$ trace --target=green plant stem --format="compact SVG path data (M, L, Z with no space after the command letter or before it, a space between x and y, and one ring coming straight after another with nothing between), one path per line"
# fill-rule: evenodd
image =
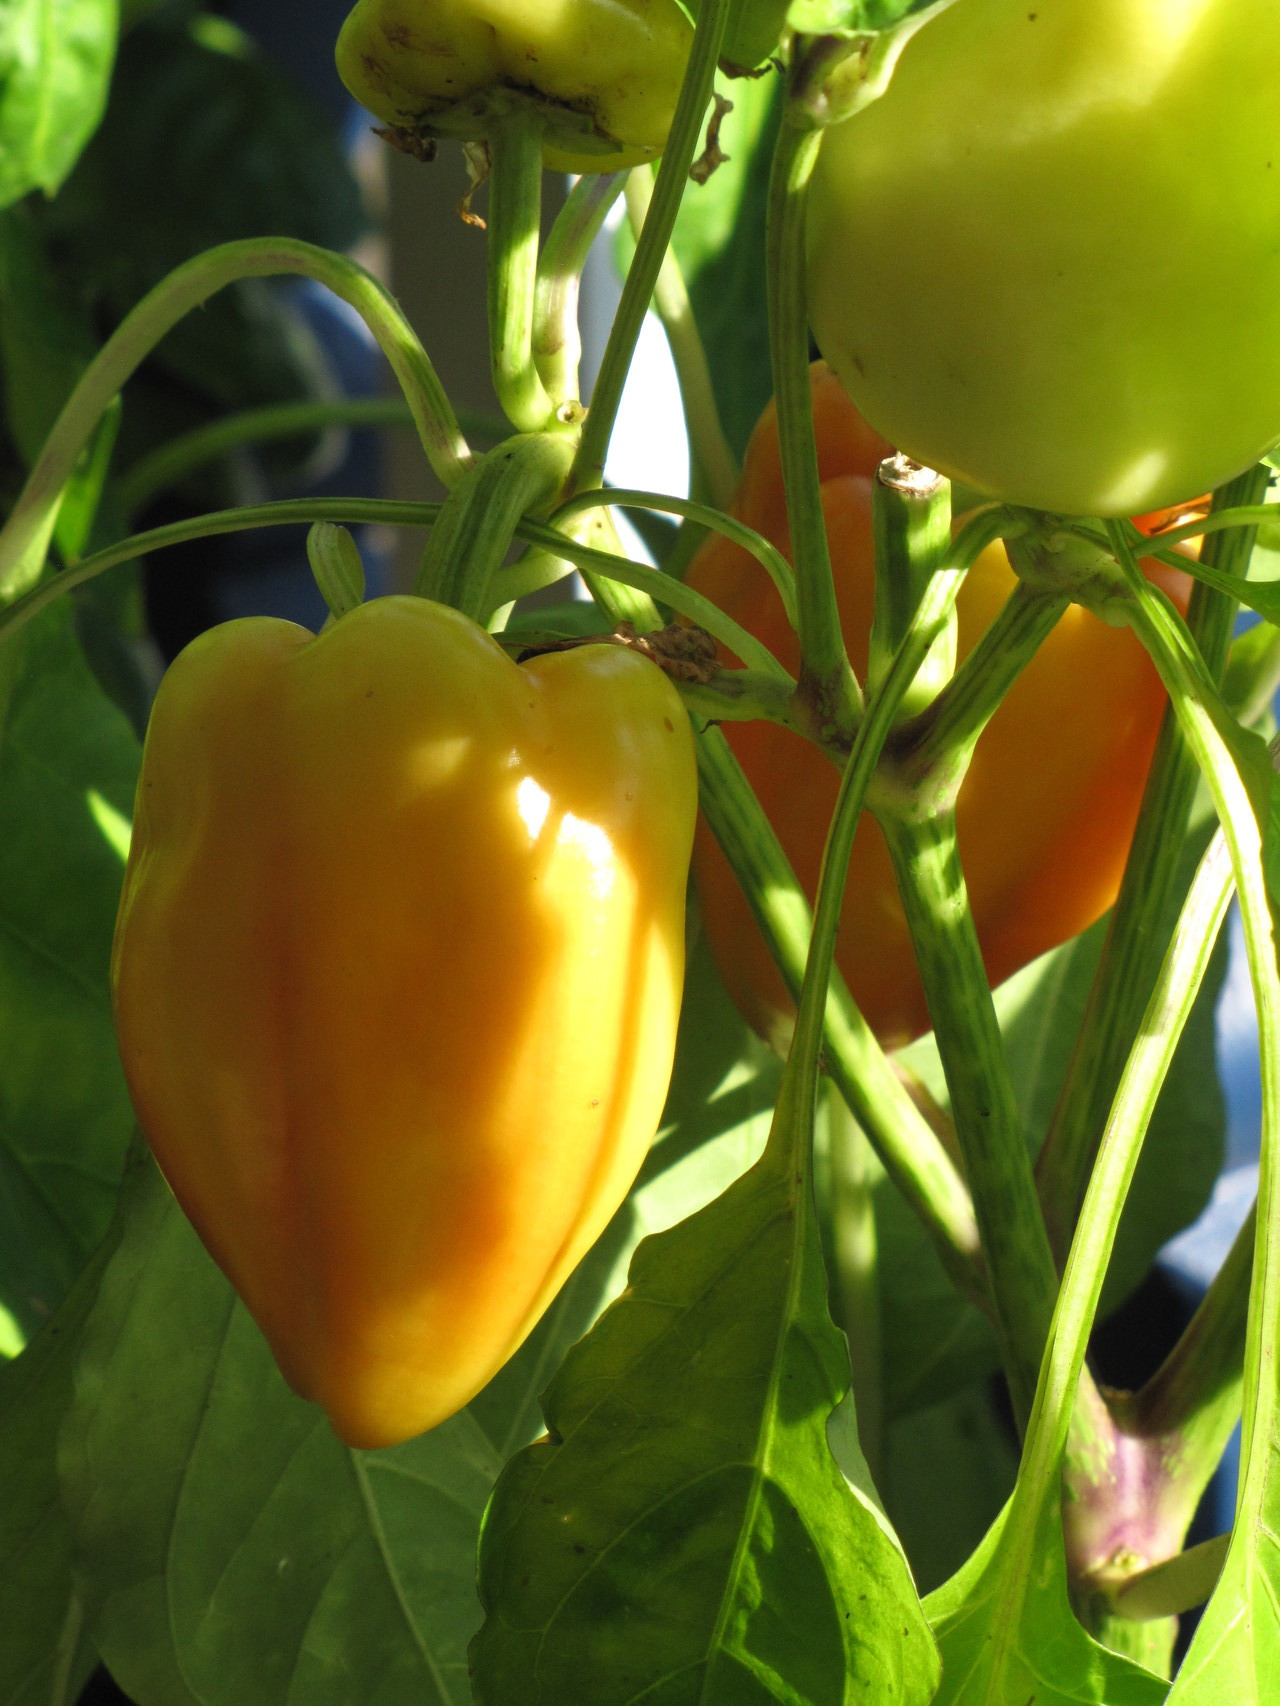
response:
M1168 711L1161 730L1127 867L1057 1108L1037 1162L1037 1182L1052 1246L1060 1255L1067 1246L1106 1112L1155 975L1173 902L1189 815L1198 780L1198 768L1174 713ZM1192 595L1186 623L1212 678L1219 678L1227 657L1235 611L1233 602L1197 583ZM1204 549L1214 567L1243 574L1253 551L1253 528L1216 533ZM1266 490L1267 471L1259 467L1215 494L1215 515L1228 512Z
M114 483L115 498L122 514L130 520L147 507L161 492L178 484L196 469L257 444L300 438L337 429L415 429L414 416L402 398L361 397L279 404L235 412L167 441L132 464ZM502 420L462 411L457 415L463 432L495 441L506 436L507 426Z
M1232 727L1231 715L1219 699L1213 680L1173 610L1144 580L1118 528L1113 530L1113 543L1132 596L1129 618L1165 682L1174 709L1211 794L1230 854L1258 1019L1262 1112L1262 1131L1254 1273L1248 1321L1242 1413L1244 1468L1238 1510L1250 1521L1259 1511L1280 1401L1274 1380L1265 1376L1280 1323L1280 1227L1276 1149L1280 1136L1280 977L1264 867L1262 834L1252 801L1222 729Z
M1117 1420L1124 1433L1157 1442L1163 1460L1176 1464L1178 1472L1161 1492L1160 1506L1174 1532L1185 1534L1240 1418L1244 1358L1253 1257L1257 1234L1255 1204L1240 1230L1193 1318L1160 1368L1139 1392L1112 1400Z
M555 404L543 386L532 352L541 218L543 121L531 108L517 104L508 112L492 120L488 136L491 167L487 224L488 253L487 296L491 368L494 389L503 408L518 433L537 433L554 422Z
M770 179L766 224L766 258L770 343L781 459L797 588L802 690L813 701L815 728L845 738L851 733L863 708L862 695L846 654L836 599L822 504L811 398L805 280L804 222L808 188L822 133L789 121L794 109L788 103L780 127Z
M683 499L641 490L610 487L580 494L563 505L552 519L555 524L583 511L598 507L640 508L673 514L700 523L746 549L766 571L778 593L789 622L794 628L796 619L796 597L794 573L790 564L771 542L736 518L697 500Z
M478 620L490 610L489 585L508 550L520 520L530 512L547 511L558 498L572 462L575 441L565 433L536 432L512 438L488 453L466 473L450 493L428 539L413 590L417 594L451 606Z
M1035 1554L1047 1510L1061 1498L1059 1474L1074 1425L1079 1429L1079 1398L1089 1392L1085 1355L1128 1190L1168 1067L1211 956L1218 896L1216 872L1194 885L1163 961L1109 1114L1064 1271L1024 1443L1021 1465L1004 1536L1006 1548L1005 1573L1012 1599L1024 1598L1036 1573ZM1075 1438L1070 1445L1077 1490L1091 1469L1101 1481L1106 1465L1097 1460L1098 1439ZM1004 1605L1001 1617L1008 1628L1017 1624L1018 1606ZM1079 1490L1062 1507L1069 1520L1078 1509Z
M546 392L556 406L579 398L581 350L578 315L582 272L591 248L625 182L624 173L588 173L574 184L544 243L537 267L532 346L534 360Z
M1244 1334L1235 1341L1236 1376L1231 1376L1231 1296L1219 1289L1214 1305L1200 1317L1199 1327L1147 1394L1111 1396L1116 1432L1100 1451L1098 1439L1069 1453L1064 1521L1065 1540L1074 1578L1103 1586L1106 1601L1119 1569L1124 1574L1173 1555L1180 1548L1202 1495L1220 1459L1238 1411L1239 1363ZM1233 891L1232 870L1225 839L1220 833L1202 858L1175 927L1135 1043L1128 1058L1106 1130L1119 1132L1116 1145L1136 1145L1125 1163L1125 1190L1181 1032L1201 988ZM1227 1344L1207 1343L1205 1329L1227 1328ZM1124 1207L1122 1196L1112 1205L1117 1224ZM1109 1260L1112 1228L1104 1254Z
M1045 1231L1004 1048L968 900L956 843L954 810L929 804L909 817L882 816L881 821L893 862L941 1057L991 1283L999 1348L1019 1429L1026 1428L1057 1289L1057 1275Z
M966 1186L939 1139L911 1099L857 1007L837 968L831 974L825 1016L824 1065L871 1141L889 1176L923 1223L945 1267L963 1294L989 1312L990 1307L973 1208ZM735 874L769 949L793 997L798 997L813 929L808 901L773 830L721 732L713 728L700 733L697 744L702 809Z
M758 658L759 668L720 672L716 685L680 684L694 706L710 719L738 720L764 716L799 730L793 680L765 648L703 596L648 565L583 545L525 517L519 521L514 532L549 556L554 552L571 558L562 573L576 566L597 580L617 621L631 620L643 631L663 626L650 594L656 594L690 621L704 627L730 651ZM45 607L113 567L176 544L263 527L310 524L317 521L421 528L436 523L443 505L362 498L307 498L214 512L132 536L89 556L41 583L0 611L0 656L13 657L12 638Z
M243 278L290 274L310 277L325 285L359 313L385 353L406 396L431 465L446 487L454 485L470 462L470 453L446 396L420 342L388 291L360 267L343 257L296 240L254 239L218 247L183 265L147 295L125 319L88 367L61 413L0 536L0 603L11 599L32 585L41 571L63 491L100 418L131 375L173 325L223 287Z
M852 848L869 785L903 698L938 636L944 632L965 570L944 569L935 574L923 594L915 618L879 689L868 703L841 781L822 859L810 941L797 1004L796 1022L784 1070L778 1108L765 1159L778 1140L782 1165L795 1164L789 1145L797 1131L813 1132L819 1072L835 946Z
M908 786L920 786L927 776L938 791L953 800L980 734L1014 682L1067 609L1068 599L1044 593L1020 582L950 682L927 709L897 732L894 745L896 771Z
M706 355L682 273L673 250L668 248L662 260L654 292L654 305L666 333L678 379L692 455L705 492L716 509L728 510L733 502L740 470L724 433ZM633 231L642 230L653 195L653 170L641 165L630 172L626 188L627 207Z
M700 6L687 69L656 180L652 202L629 269L595 385L574 468L571 489L577 491L602 485L606 456L625 382L677 215L691 165L697 149L732 0L704 0Z

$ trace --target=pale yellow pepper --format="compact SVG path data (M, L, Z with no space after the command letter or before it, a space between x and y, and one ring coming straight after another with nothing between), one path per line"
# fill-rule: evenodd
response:
M692 27L674 0L358 0L338 36L337 65L345 85L366 108L395 129L422 136L485 137L492 116L518 101L532 104L547 119L545 162L549 168L573 172L610 171L656 158L664 147L692 42Z

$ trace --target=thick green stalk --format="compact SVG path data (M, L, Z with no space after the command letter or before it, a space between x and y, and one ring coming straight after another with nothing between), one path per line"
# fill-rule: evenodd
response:
M1174 899L1188 819L1198 780L1197 764L1172 709L1165 716L1127 867L1059 1102L1037 1164L1038 1187L1053 1247L1060 1255L1066 1249L1108 1107L1156 973ZM1212 679L1219 679L1226 661L1235 614L1235 602L1197 583L1192 595L1186 623ZM1257 532L1250 527L1210 534L1203 555L1216 569L1245 574ZM1259 467L1228 484L1215 495L1215 512L1257 502L1267 487L1268 471Z
M518 432L535 433L553 424L556 406L544 387L533 354L533 340L541 216L543 122L530 108L517 104L510 112L494 120L489 133L490 171L487 229L488 251L487 299L491 369L496 395Z
M801 690L812 700L819 737L847 738L862 709L862 695L845 652L822 507L809 373L809 350L805 287L804 224L808 187L821 140L821 131L788 122L789 106L779 131L769 189L766 241L770 342L781 460L798 597L798 629L802 659Z
M450 605L478 620L490 609L489 585L509 549L519 522L529 511L548 510L558 498L572 461L575 441L565 433L532 433L507 440L476 463L450 493L425 548L414 589L417 594Z
M990 1309L972 1204L966 1186L938 1138L911 1099L856 1006L837 969L831 974L825 1016L824 1063L827 1071L868 1136L888 1174L925 1226L943 1263L962 1293L981 1307ZM810 906L777 838L720 730L710 727L697 738L702 809L735 874L765 940L793 997L799 995L812 931Z
M969 905L956 843L954 810L927 805L909 817L880 817L893 861L951 1099L952 1112L972 1195L993 1297L996 1333L1019 1430L1026 1427L1057 1290L1057 1274L1047 1239L999 1026Z

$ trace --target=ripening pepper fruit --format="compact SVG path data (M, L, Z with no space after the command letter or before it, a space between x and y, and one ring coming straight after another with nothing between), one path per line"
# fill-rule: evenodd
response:
M692 40L692 28L675 0L358 0L338 35L337 66L343 82L360 103L395 129L416 137L450 136L472 141L486 137L492 119L519 103L533 106L546 122L545 163L549 169L578 173L616 170L656 158L665 145Z
M993 984L1087 927L1114 903L1166 698L1155 671L1133 635L1072 605L1026 668L980 738L956 807L959 847L986 967ZM874 819L863 817L852 853L836 960L869 1024L887 1045L898 1046L930 1029L930 1020L887 847ZM824 510L845 640L855 669L865 675L874 593L871 478L888 447L867 427L824 363L810 370ZM811 900L839 780L837 770L816 747L777 725L761 721L723 727ZM693 864L709 938L727 986L750 1024L780 1046L790 1031L794 1008L726 860L705 823L699 822ZM760 638L794 671L799 648L771 583L748 553L713 535L692 563L687 580ZM772 404L751 438L735 510L785 552L790 549ZM963 584L957 605L958 657L971 651L1016 584L1001 545L983 552ZM1188 593L1187 577L1148 562L1144 569L1183 607Z
M817 344L865 415L907 454L983 493L1032 508L1087 515L1129 515L1185 500L1242 472L1280 440L1280 110L1280 32L1273 0L965 0L943 9L906 43L884 95L825 131L808 201L808 303Z
M288 622L254 617L209 630L179 655L159 688L147 737L111 968L119 1045L140 1124L177 1198L258 1323L290 1385L324 1407L338 1436L356 1447L386 1446L426 1430L465 1405L519 1345L629 1190L660 1117L671 1068L682 982L684 898L697 795L690 728L676 690L652 663L614 646L589 646L516 664L469 618L420 598L386 597L362 605L316 636Z

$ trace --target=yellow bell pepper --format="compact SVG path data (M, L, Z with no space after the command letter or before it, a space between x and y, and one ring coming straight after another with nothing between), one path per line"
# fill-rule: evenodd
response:
M611 171L655 158L664 147L692 42L692 27L674 0L359 0L342 27L337 47L338 74L357 100L389 125L417 136L448 135L470 140L486 136L490 117L517 102L532 103L547 121L546 164L551 169L573 172Z
M653 1136L668 1086L682 983L684 899L697 798L689 720L673 687L653 664L620 648L596 644L516 664L466 616L422 599L390 596L362 605L319 634L267 617L230 622L199 637L169 668L153 708L112 959L119 1044L140 1123L177 1198L263 1331L289 1384L324 1407L343 1440L362 1448L389 1445L429 1428L461 1408L514 1352L626 1195Z

